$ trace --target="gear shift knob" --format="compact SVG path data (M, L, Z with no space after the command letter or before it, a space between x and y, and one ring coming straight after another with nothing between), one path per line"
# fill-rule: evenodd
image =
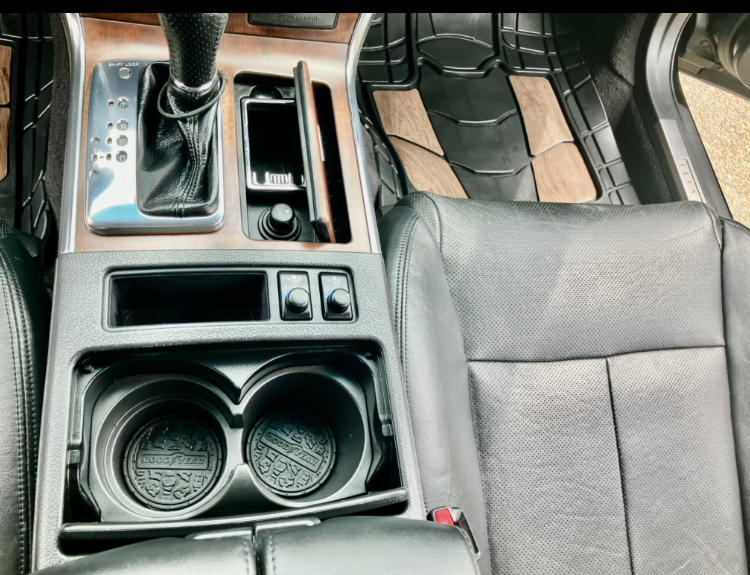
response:
M229 13L159 13L159 19L167 40L170 58L170 74L171 84L179 90L194 97L209 94L217 84L217 55L221 39L228 20Z

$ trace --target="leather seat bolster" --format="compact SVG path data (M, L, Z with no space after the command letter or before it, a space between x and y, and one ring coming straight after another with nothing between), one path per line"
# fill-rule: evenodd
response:
M468 361L544 361L607 356L657 349L724 346L721 301L721 240L719 219L701 204L693 202L643 206L574 205L515 202L465 201L419 193L406 197L439 246L443 269L462 331Z
M468 539L460 529L430 522L386 517L347 517L328 520L313 527L294 528L265 532L254 541L251 537L232 536L215 539L186 539L168 538L133 544L39 571L40 575L144 575L148 574L203 575L214 573L225 575L254 575L259 572L269 575L326 575L338 573L409 575L448 573L455 575L477 575L477 567Z
M492 568L497 572L538 572L568 564L574 572L598 572L603 561L615 572L628 572L631 563L673 568L698 551L689 543L666 554L664 544L689 524L693 532L711 531L718 522L727 532L704 543L712 559L694 563L702 570L716 561L742 568L745 562L731 442L723 361L725 334L722 307L722 257L734 257L735 275L750 269L740 258L749 251L744 245L732 256L733 237L723 238L718 217L700 203L685 203L651 206L613 206L465 201L415 192L379 221L426 506L455 505L465 509L483 552L481 569L489 574L487 547L492 544ZM671 472L644 483L643 465L658 460L675 469L694 464L704 471L691 475L674 492L658 488ZM646 441L638 441L643 405L640 383L664 403ZM655 534L644 501L668 507L674 520ZM750 372L750 356L741 356L735 369ZM582 383L583 364L594 370L587 389ZM674 450L674 431L690 449ZM744 332L750 322L743 317L733 329ZM658 360L674 369L648 370ZM746 343L748 334L739 333L736 340ZM734 338L729 323L725 340ZM717 447L705 449L713 438ZM743 291L742 306L750 300Z
M170 575L207 575L211 574L232 575L255 575L257 564L253 542L239 536L219 539L191 540L175 538L166 538L137 543L44 569L37 573L46 575Z
M48 339L50 300L38 269L23 246L4 222L0 222L0 351L0 411L4 414L0 421L0 432L3 438L0 447L0 544L2 559L0 563L0 574L29 572L38 446L39 429Z
M723 220L723 251L722 258L724 315L727 363L731 401L731 408L741 499L745 527L744 531L746 546L750 546L750 530L747 525L750 520L750 343L750 270L750 230L734 221Z
M420 476L427 510L443 506L462 507L472 528L481 551L480 564L483 573L489 573L489 547L487 534L485 505L473 428L467 366L461 331L444 274L438 248L427 226L408 206L397 206L381 219L381 242L390 284L389 286L416 444Z
M445 573L460 575L477 575L476 564L468 542L462 531L456 528L428 522L385 517L347 517L328 520L315 527L285 530L262 536L257 543L263 573L278 575L327 575L337 573L355 573L359 575L411 575Z

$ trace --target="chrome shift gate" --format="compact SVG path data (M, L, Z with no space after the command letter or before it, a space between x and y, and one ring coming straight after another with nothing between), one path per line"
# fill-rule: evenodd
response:
M85 172L85 223L88 229L98 234L130 234L204 232L218 229L224 220L224 206L223 169L219 169L219 197L217 210L212 215L186 218L153 216L142 213L138 208L137 169L136 160L139 74L141 69L152 61L146 60L102 62L95 67L92 78L88 118ZM223 168L222 122L217 120L219 167ZM217 118L221 118L220 107Z

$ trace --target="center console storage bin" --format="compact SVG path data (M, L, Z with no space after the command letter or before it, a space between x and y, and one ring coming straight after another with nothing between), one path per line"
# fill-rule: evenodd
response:
M140 353L85 359L78 373L80 395L75 423L69 480L69 509L72 521L132 522L203 517L220 517L298 509L311 505L338 501L400 486L384 383L380 373L378 352L366 346L331 347L319 349L187 350L155 354Z
M286 203L293 210L301 229L299 234L294 236L293 241L317 242L330 240L320 237L311 223L307 190L310 183L305 180L303 157L311 146L320 147L322 160L325 166L325 184L327 188L336 243L348 243L352 240L331 89L327 85L313 82L314 108L318 121L316 137L302 145L301 132L297 114L300 103L295 96L295 82L290 67L289 77L241 74L235 77L234 85L239 177L245 188L241 195L243 230L249 238L257 240L270 239L263 232L263 219L268 210L277 203Z
M239 321L264 321L269 319L267 278L265 273L227 270L204 270L200 271L166 271L162 273L134 274L112 274L109 279L109 327L125 327L170 324Z

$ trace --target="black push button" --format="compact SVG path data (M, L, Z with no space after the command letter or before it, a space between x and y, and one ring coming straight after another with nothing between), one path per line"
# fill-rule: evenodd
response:
M248 13L248 19L250 24L286 27L316 29L334 29L337 23L338 13Z
M296 314L304 313L308 309L310 302L309 294L305 289L299 288L292 289L286 296L285 301L286 307L291 311Z
M278 276L279 278L279 291L281 306L281 315L283 320L310 320L312 317L312 308L310 298L310 293L309 282L307 274L303 272L280 272Z
M352 302L347 276L343 274L322 273L320 276L320 283L324 316L325 320L349 320L353 319Z
M328 306L331 311L338 314L345 313L349 308L351 301L350 293L346 289L339 288L331 292L328 296Z

